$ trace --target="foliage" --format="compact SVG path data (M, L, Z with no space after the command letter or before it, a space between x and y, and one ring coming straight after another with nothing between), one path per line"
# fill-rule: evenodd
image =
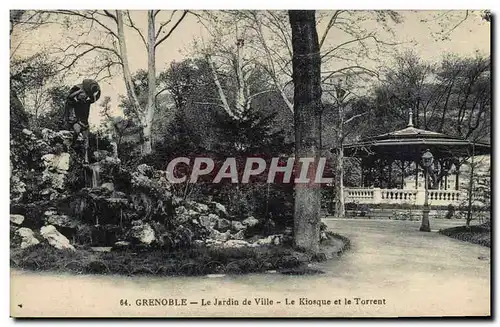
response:
M67 123L64 118L64 113L65 109L66 99L69 93L70 87L63 85L61 86L55 86L48 89L47 92L50 100L50 104L51 110L41 115L38 122L38 126L41 128L46 128L57 131L60 130L68 129Z
M293 269L301 270L309 263L319 259L312 253L303 253L286 246L263 246L255 248L218 248L196 247L171 251L155 249L144 252L131 251L93 252L88 247L76 245L77 251L63 250L56 249L43 242L30 248L24 249L12 249L11 266L38 271L48 271L97 274L177 276L216 274L239 274L261 272L271 270L280 271L286 273ZM350 240L344 236L328 232L328 238L324 243L324 250L329 251L335 248L333 255L340 255L350 248ZM89 230L82 231L82 237L89 237Z
M439 233L459 240L473 243L488 247L491 247L491 226L485 224L481 225L476 225L468 227L464 226L461 226L440 230Z
M297 267L309 263L310 257L287 248L273 247L232 249L206 248L196 248L172 252L152 251L138 255L129 251L123 252L95 253L82 249L76 252L59 250L47 245L41 244L25 250L14 251L11 260L15 266L35 270L69 271L76 273L90 273L109 274L173 276L178 275L198 275L219 273L238 274Z
M385 70L384 79L373 91L372 105L374 109L373 114L370 118L371 123L364 135L376 135L395 130L401 128L408 119L410 109L413 110L413 120L416 127L438 132L445 132L449 135L463 138L488 139L490 134L491 90L491 73L490 58L478 53L473 57L446 56L438 63L431 63L423 61L413 52L406 52L396 57L394 66Z
M58 83L58 71L56 65L46 53L40 52L28 57L19 59L15 58L11 59L10 84L11 90L15 92L18 98L25 108L31 115L30 122L38 127L38 117L48 112L51 108L51 100L50 88L52 83Z

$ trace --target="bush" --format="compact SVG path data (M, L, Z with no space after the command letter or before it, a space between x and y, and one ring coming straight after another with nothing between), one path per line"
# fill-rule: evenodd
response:
M200 275L220 273L235 274L258 272L264 272L268 270L278 270L284 273L289 269L301 269L314 260L323 260L324 256L319 257L309 253L299 252L288 246L265 246L254 248L245 247L241 248L217 248L195 247L169 251L151 248L139 253L137 249L133 251L129 249L117 252L93 252L88 248L76 245L77 251L59 250L52 247L44 243L25 249L11 248L11 266L33 270L45 270L63 272L102 274L149 275L172 276ZM342 243L342 247L336 250L338 256L350 248L350 240L338 234L327 232L330 238L321 244L330 251L332 243L338 244L339 239Z
M468 227L464 226L460 226L446 229L438 231L442 234L459 240L481 245L487 247L491 247L491 229L489 225L485 224L481 225L476 225Z

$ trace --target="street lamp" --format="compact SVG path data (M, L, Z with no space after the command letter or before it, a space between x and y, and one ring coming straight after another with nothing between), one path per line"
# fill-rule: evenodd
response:
M422 156L422 165L424 169L425 191L425 196L423 213L421 226L420 231L430 232L429 213L430 209L428 199L428 172L430 168L433 163L434 158L431 152L427 149Z

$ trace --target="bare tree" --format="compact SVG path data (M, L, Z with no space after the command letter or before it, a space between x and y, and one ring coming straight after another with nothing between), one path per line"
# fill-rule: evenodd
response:
M216 15L209 12L197 15L201 24L205 27L212 39L207 43L204 39L199 50L208 62L217 90L219 101L215 103L200 103L204 104L214 104L220 106L233 120L245 120L245 115L251 107L252 101L260 95L276 91L276 87L271 84L264 83L260 80L255 78L260 72L261 68L257 63L255 50L252 52L253 36L248 34L240 25L238 16L223 13ZM221 77L233 77L235 84L232 88L234 92L223 85Z
M321 53L322 69L322 82L344 75L377 76L377 72L361 62L368 60L377 61L375 53L385 53L390 45L398 44L379 37L377 30L367 30L362 23L367 20L376 20L379 26L390 31L390 22L398 23L402 20L398 13L391 11L368 11L364 12L356 11L338 10L326 12L317 12L318 21L317 26L320 37L319 45ZM287 13L283 11L229 11L233 15L239 17L246 30L251 31L255 41L253 45L254 50L259 54L258 61L269 75L283 99L291 111L293 111L293 98L291 90L292 76L292 55L291 30L287 22ZM333 29L343 37L333 39L329 37ZM320 21L328 22L320 25ZM336 69L327 69L334 66ZM344 39L347 41L336 41Z
M154 118L157 91L156 86L156 49L169 38L186 16L189 11L172 11L167 19L159 19L160 10L147 10L148 20L147 37L137 25L128 10L89 10L85 11L65 10L57 10L51 13L75 20L88 28L85 33L75 34L71 44L65 48L60 49L59 53L63 55L63 59L60 63L62 71L73 68L78 62L92 57L92 70L96 78L100 76L104 78L112 76L112 69L117 66L121 68L127 92L128 97L143 129L143 136L144 142L142 148L143 154L151 153L152 147L151 129ZM147 104L144 106L140 104L136 93L129 62L129 57L125 32L126 28L135 31L142 41L148 58L148 89ZM102 73L108 73L103 77Z
M359 119L369 113L366 109L361 112L358 110L353 110L353 102L359 99L358 95L350 91L351 86L347 77L336 81L322 83L324 84L323 91L325 102L325 113L328 107L333 109L333 119L327 127L334 131L333 145L329 142L325 142L326 137L322 135L323 145L328 144L334 147L334 158L335 162L333 168L335 179L335 189L334 193L335 205L335 215L338 217L345 217L344 180L344 147L347 137L359 131L352 126ZM331 105L326 104L327 100Z

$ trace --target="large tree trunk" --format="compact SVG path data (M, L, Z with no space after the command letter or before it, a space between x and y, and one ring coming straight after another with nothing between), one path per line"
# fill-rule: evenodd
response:
M295 153L297 163L300 158L315 158L314 164L309 170L310 183L304 184L297 184L295 190L294 235L294 242L296 247L314 252L319 252L320 205L321 195L320 185L315 183L315 177L321 151L321 113L322 109L321 96L321 63L315 17L315 11L291 10L289 16L292 33L293 63L294 98Z
M155 50L156 39L154 11L150 10L148 13L148 50L147 48L148 56L148 87L147 106L145 114L145 123L143 127L144 139L143 150L143 154L150 154L152 151L152 127L155 110L156 84Z
M144 119L142 116L142 111L140 103L136 94L128 60L128 54L124 32L123 13L121 10L116 10L117 26L117 31L120 54L120 56L122 63L123 75L126 88L129 99L132 103L134 111L138 117L140 121L141 125L144 125Z

